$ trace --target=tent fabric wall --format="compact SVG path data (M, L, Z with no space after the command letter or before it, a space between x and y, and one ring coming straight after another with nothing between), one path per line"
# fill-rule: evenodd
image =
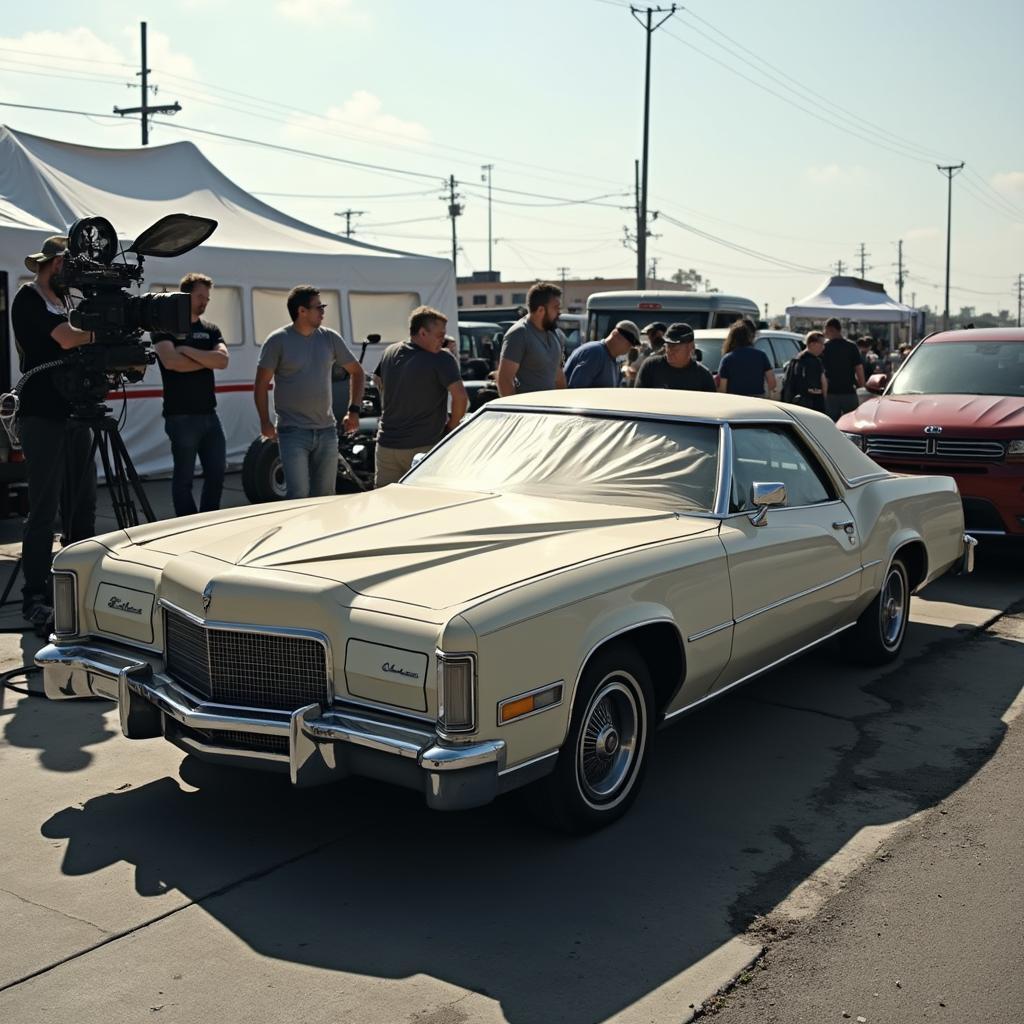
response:
M791 318L825 318L833 316L865 323L908 323L916 312L910 307L897 302L887 295L882 284L846 276L833 276L813 294L786 308L786 315Z
M291 217L256 199L225 176L190 142L119 150L74 145L0 127L0 271L6 271L11 299L20 280L28 276L22 260L49 235L63 233L77 217L105 215L126 244L163 215L183 212L217 219L218 227L208 243L175 260L146 259L146 285L177 281L185 271L207 273L218 284L242 290L241 339L231 339L229 368L217 374L218 407L227 437L229 462L238 463L259 430L251 392L261 338L255 335L251 296L254 288L286 289L303 282L341 294L340 326L355 353L362 338L353 338L349 293L369 293L407 308L410 292L457 322L458 313L452 264L449 260L389 250L345 239ZM158 367L150 366L143 382L127 388L127 400L111 401L115 416L125 412L124 438L141 474L164 473L172 465L161 417L161 380ZM384 318L394 334L401 317ZM12 357L12 380L19 379L15 353ZM280 324L289 320L282 301Z

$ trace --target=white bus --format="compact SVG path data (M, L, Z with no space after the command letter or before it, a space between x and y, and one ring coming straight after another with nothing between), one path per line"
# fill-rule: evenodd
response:
M729 326L737 319L748 317L757 323L760 317L759 307L754 301L747 298L716 293L636 290L600 292L590 295L587 304L587 340L597 340L605 338L619 321L624 319L633 320L642 331L649 323L662 322L667 326L677 322L687 323L695 330Z

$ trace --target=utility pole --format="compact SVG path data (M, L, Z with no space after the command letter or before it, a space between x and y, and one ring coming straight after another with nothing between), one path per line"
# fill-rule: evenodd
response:
M640 20L641 9L631 6L630 11L635 20L646 30L646 52L642 168L642 185L640 191L637 246L638 250L638 289L646 288L646 254L648 191L648 164L651 62L651 42L653 33L674 15L677 9L674 3L669 9L646 7L645 20ZM653 14L665 14L656 24L652 24Z
M557 268L561 283L563 287L563 291L566 281L567 275L570 269L569 267L562 266Z
M486 173L481 176L481 180L487 182L487 188L488 256L488 272L493 273L493 260L492 256L493 250L492 223L492 180L493 164L482 165L481 170Z
M456 183L455 177L451 175L448 181L448 215L451 220L452 240L452 254L453 272L457 278L457 242L456 219L462 214L464 206L457 201L462 197L455 191Z
M148 77L150 70L147 63L147 22L141 22L141 81L142 100L141 106L130 108L113 107L113 112L122 116L137 113L141 114L141 140L143 147L149 144L148 120L151 115L158 114L172 114L178 112L182 109L178 102L168 105L150 106L148 100L150 87L148 83ZM153 87L153 94L157 93L159 87Z
M637 250L636 288L641 291L645 285L645 274L639 239L645 230L645 226L641 220L640 189L640 160L634 160L634 173L635 218L636 220L635 235Z
M898 248L898 260L897 265L898 271L897 275L898 295L898 300L902 305L903 299L903 290L906 274L906 269L903 260L903 241L899 240L897 244Z
M963 169L965 165L963 161L957 165L936 165L938 170L947 176L948 182L947 215L947 235L946 258L945 293L943 320L943 330L948 330L949 321L950 260L951 252L951 190L952 178Z
M1017 318L1017 327L1022 327L1022 296L1024 296L1024 274L1019 273L1016 284L1017 288L1018 307Z
M837 276L843 276L844 264L841 259L837 261L835 268Z
M657 279L657 271L658 257L651 257L650 264L650 278L656 281Z
M352 217L356 217L365 214L367 211L361 211L349 209L344 211L336 212L335 215L341 217L345 217L346 221L345 233L346 237L351 238L353 233L352 228Z
M866 253L865 243L860 243L858 253L860 269L860 279L865 280L867 268L866 263L866 257L871 254Z

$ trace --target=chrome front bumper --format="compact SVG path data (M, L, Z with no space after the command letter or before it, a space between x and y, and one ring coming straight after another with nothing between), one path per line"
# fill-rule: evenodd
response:
M122 733L133 740L161 736L203 760L287 772L295 786L311 786L354 775L370 777L421 790L430 806L439 809L463 809L488 803L500 792L499 774L505 766L505 742L496 740L456 745L443 744L429 726L363 709L312 704L291 712L233 707L203 702L162 672L162 659L110 643L91 640L79 643L52 643L40 649L34 661L43 671L45 693L51 700L101 696L118 703Z

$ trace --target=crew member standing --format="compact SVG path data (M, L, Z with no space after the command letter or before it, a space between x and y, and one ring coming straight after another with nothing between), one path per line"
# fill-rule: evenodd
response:
M21 390L17 421L27 472L29 513L24 526L21 558L23 575L22 610L25 619L39 629L53 621L51 568L55 518L61 507L67 529L62 542L67 543L91 537L95 532L96 472L90 460L91 434L89 427L70 419L71 405L55 386L52 369L33 373ZM54 235L45 241L40 252L26 257L23 263L36 277L18 290L11 307L12 327L24 373L64 357L67 352L92 342L92 334L75 329L69 323L62 292L53 281L62 268L68 238Z
M319 290L311 285L299 285L290 290L286 304L292 323L271 333L261 348L254 388L254 397L263 437L278 440L288 499L335 494L338 462L338 430L332 407L332 369L337 364L350 374L350 403L342 427L347 432L357 431L365 380L363 369L338 333L321 325L327 305L321 302ZM275 382L276 425L270 420L268 395L271 381Z
M617 387L622 381L618 360L640 346L640 333L635 323L624 320L619 322L606 339L582 344L571 353L564 368L568 388Z
M821 332L813 331L806 334L805 347L788 365L782 396L783 401L809 408L819 412L825 413L825 397L827 393L827 382L821 358L825 342L824 336Z
M383 487L400 479L410 468L415 454L428 451L460 422L468 406L468 398L457 361L445 347L447 318L437 310L422 305L411 313L409 324L409 340L391 345L385 352L375 374L381 397L381 409L375 457L375 488ZM449 396L451 400L451 413L447 412Z
M857 345L843 336L839 319L834 317L826 321L823 332L826 339L822 359L828 386L828 393L825 398L825 412L835 422L845 413L857 409L859 402L856 388L864 386L865 380L863 362Z
M229 354L218 326L201 318L208 307L213 281L203 274L190 273L181 278L179 289L190 295L191 319L190 332L183 340L162 332L151 334L163 382L163 413L166 433L170 440L173 462L172 497L175 514L181 516L220 509L226 466L226 441L216 410L214 371L228 368ZM203 472L203 484L198 511L193 494L193 480L197 455Z
M531 287L527 295L528 315L512 326L505 334L497 371L497 388L501 396L549 390L567 387L562 365L562 345L555 330L561 310L561 290L557 285L539 281Z
M715 392L714 376L695 359L695 336L691 327L684 323L675 323L666 331L662 352L650 356L644 361L637 379L636 386L642 388L661 388L694 391Z

